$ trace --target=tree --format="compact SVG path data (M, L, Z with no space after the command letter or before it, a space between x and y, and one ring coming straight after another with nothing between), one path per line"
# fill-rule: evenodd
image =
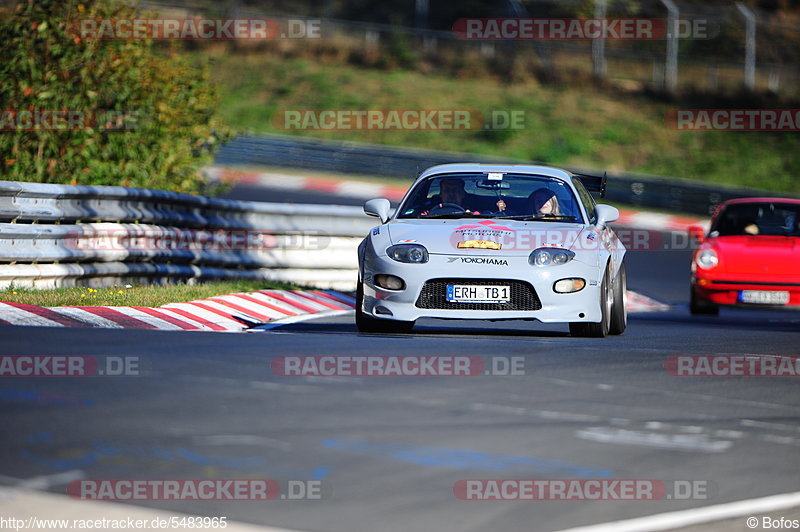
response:
M0 178L53 183L104 184L157 188L188 192L200 191L203 181L197 171L211 160L211 151L226 134L216 119L217 97L206 68L195 65L187 56L178 54L175 48L148 40L99 40L82 38L79 21L83 19L119 19L142 18L142 14L112 0L22 0L0 23L0 80ZM36 112L43 120L31 123ZM71 124L65 116L75 118Z

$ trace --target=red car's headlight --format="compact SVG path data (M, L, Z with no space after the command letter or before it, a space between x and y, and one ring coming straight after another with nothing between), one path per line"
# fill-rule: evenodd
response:
M717 266L719 262L719 258L717 252L713 249L707 248L700 251L696 256L695 261L698 267L705 270L711 269Z

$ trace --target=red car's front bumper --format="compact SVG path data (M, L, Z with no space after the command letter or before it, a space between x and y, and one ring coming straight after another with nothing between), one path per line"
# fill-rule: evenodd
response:
M781 282L749 279L727 279L699 278L692 276L692 289L696 297L720 305L751 307L787 308L800 309L800 278L788 280L782 280ZM788 304L751 303L743 302L741 298L741 291L788 292L789 296Z

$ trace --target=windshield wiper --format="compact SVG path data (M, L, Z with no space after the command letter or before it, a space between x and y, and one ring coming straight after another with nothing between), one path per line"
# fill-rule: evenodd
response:
M444 219L453 219L474 217L468 213L450 213L448 214L431 214L423 216L420 216L416 219L433 219L437 218Z
M522 221L573 221L577 219L575 216L565 215L546 214L538 216L524 215L497 216L493 218L512 219Z

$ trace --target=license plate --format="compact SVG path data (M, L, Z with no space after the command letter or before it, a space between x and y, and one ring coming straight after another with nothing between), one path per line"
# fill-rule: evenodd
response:
M743 303L775 305L785 305L789 303L790 296L788 291L766 291L744 290L740 292L739 300Z
M447 285L447 291L446 298L448 302L461 303L506 303L510 301L510 287L501 285L475 286L477 285Z

